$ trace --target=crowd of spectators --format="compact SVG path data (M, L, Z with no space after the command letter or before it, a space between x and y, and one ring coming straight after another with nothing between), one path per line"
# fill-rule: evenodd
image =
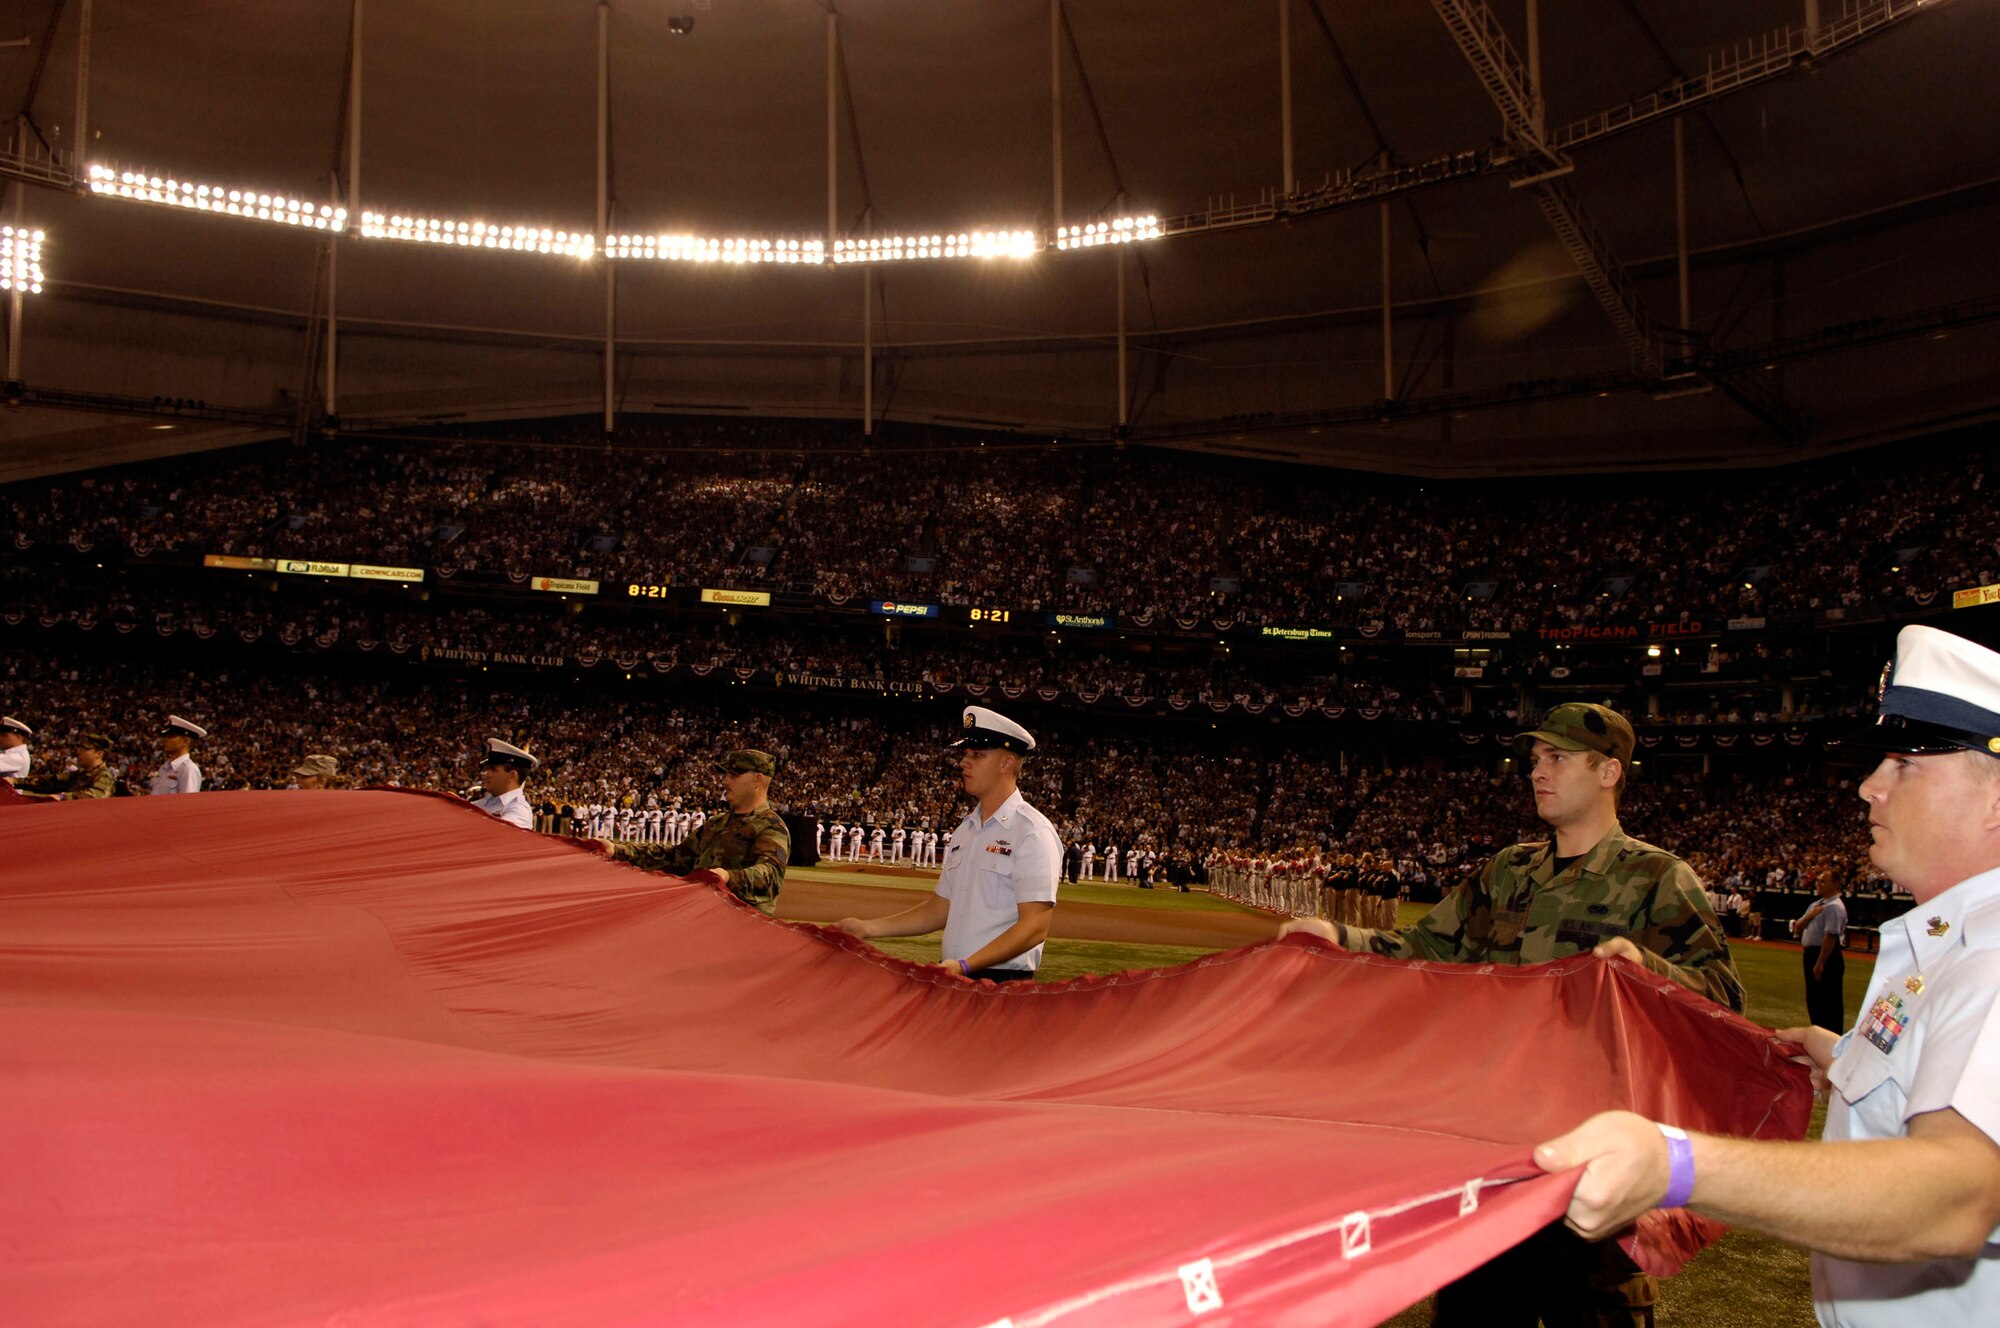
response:
M102 730L114 739L113 763L141 785L159 759L156 732L164 714L184 714L211 730L195 752L212 790L285 787L289 769L308 752L335 755L344 785L386 784L464 792L472 788L482 738L497 735L535 750L545 762L528 787L532 800L556 806L713 806L720 798L712 761L735 746L763 747L780 759L772 796L782 809L831 821L950 830L965 810L948 744L955 726L939 706L728 705L588 688L572 693L525 686L472 691L445 681L246 668L218 669L77 659L30 663L15 655L0 680L7 711L32 723L44 772L60 768L80 733ZM1281 730L1252 741L1220 731L1107 725L1074 715L1038 723L1042 754L1028 765L1023 792L1057 822L1066 843L1143 845L1196 862L1211 850L1243 847L1368 854L1420 864L1442 883L1511 841L1540 836L1522 779L1494 763L1341 758L1286 744ZM1792 772L1635 780L1620 815L1630 832L1684 854L1713 886L1794 887L1829 869L1852 887L1880 889L1866 859L1865 815L1849 778Z
M1763 724L1858 712L1868 699L1868 678L1792 677L1794 646L1742 648L1744 670L1718 650L1698 652L1703 671L1669 676L1710 685L1668 689L1635 674L1629 652L1551 654L1535 648L1496 647L1478 681L1454 678L1448 656L1241 650L1201 644L1174 650L1126 648L1108 634L966 636L963 632L773 621L725 631L712 623L698 633L667 629L659 619L613 606L585 610L550 599L430 598L395 590L364 594L299 586L279 595L249 580L60 574L0 581L0 612L10 621L42 626L281 642L297 648L484 651L558 662L597 657L669 667L753 670L937 687L979 686L1019 695L1026 689L1053 689L1073 705L1125 698L1187 705L1236 702L1346 709L1371 718L1484 723L1519 719L1519 685L1552 686L1551 659L1574 663L1563 682L1590 684L1593 697L1617 705L1640 720L1682 725ZM1807 657L1809 669L1824 672L1824 661Z
M331 559L423 568L444 581L470 572L790 590L848 602L873 598L1235 625L1378 624L1413 631L1653 622L1712 625L1651 662L1537 641L1495 645L1472 682L1433 660L1348 654L1114 645L1111 633L1038 636L787 624L677 631L612 604L272 590L253 582L38 571L0 584L9 622L314 645L492 652L574 661L589 653L674 666L1062 692L1068 698L1347 707L1389 719L1516 721L1542 688L1586 686L1646 724L1750 725L1861 711L1872 680L1830 665L1824 642L1776 635L1710 638L1720 620L1878 605L1921 607L1959 587L2000 582L2000 543L1984 510L1984 454L1878 453L1716 484L1710 478L1429 484L1295 468L1265 469L1161 450L1033 446L906 429L863 451L840 425L638 418L613 448L574 422L401 443L355 440L279 445L0 488L0 548ZM171 710L212 729L196 754L213 789L276 787L305 752L336 755L344 783L469 790L480 740L499 735L543 754L530 796L553 805L714 804L713 757L737 745L776 752L780 806L824 819L949 830L963 810L947 744L952 707L644 691L522 675L493 687L240 651L140 666L51 631L4 664L5 709L37 725L43 761L59 763L78 733L108 731L117 764L144 784L159 718ZM1023 785L1071 843L1144 845L1189 861L1228 847L1378 855L1449 880L1502 845L1540 832L1519 778L1494 760L1330 755L1293 731L1134 725L1074 708L1036 722L1044 744ZM1798 764L1785 774L1636 778L1621 814L1629 831L1685 855L1715 888L1792 889L1828 870L1854 888L1877 888L1852 787Z
M576 431L569 425L517 426L508 440L323 441L10 486L0 494L0 535L17 543L363 561L458 572L780 588L829 595L1257 624L1374 623L1410 630L1531 628L1600 622L1707 621L1884 604L1927 604L1957 588L2000 581L2000 547L1984 514L1985 454L1882 453L1739 477L1719 490L1710 477L1428 484L1302 468L1263 468L1163 450L1026 446L949 432L913 433L861 452L841 427L806 422L649 423L615 448L552 443Z
M1218 846L1251 842L1257 835L1255 818L1266 762L1247 744L1198 743L1185 737L1156 733L1108 735L1071 742L1073 776L1058 824L1066 843L1137 845L1197 857Z

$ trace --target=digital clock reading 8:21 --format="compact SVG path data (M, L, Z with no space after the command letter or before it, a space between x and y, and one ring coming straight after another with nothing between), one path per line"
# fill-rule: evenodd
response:
M991 609L973 608L969 610L969 621L976 622L1008 623L1011 618L1010 610L1000 609Z

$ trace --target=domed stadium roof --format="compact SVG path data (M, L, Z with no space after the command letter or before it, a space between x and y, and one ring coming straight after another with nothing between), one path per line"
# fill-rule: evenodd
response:
M1135 441L1433 475L1760 464L1981 421L2000 408L1999 116L1986 93L2000 10L1979 2L1848 4L1800 4L1542 6L1534 43L1523 3L1192 3L1188 0L853 0L423 0L361 7L357 179L348 180L349 4L99 1L91 6L87 152L77 153L79 0L23 0L1 33L0 104L22 114L0 220L43 231L44 291L25 300L18 406L0 418L2 478L235 439L313 417L326 379L305 325L337 313L336 411L342 431L602 409L607 260L565 256L343 235L323 276L323 232L50 187L83 166L288 197L406 218L597 233L599 12L608 31L608 233L801 242L844 239L1031 231L1032 256L844 265L614 260L617 409L862 416L1098 436L1124 427ZM1159 217L1160 238L1061 251L1055 228ZM1677 269L1676 121L1685 140L1687 319ZM167 423L111 408L158 397L192 403ZM1287 189L1280 18L1288 24L1291 188Z

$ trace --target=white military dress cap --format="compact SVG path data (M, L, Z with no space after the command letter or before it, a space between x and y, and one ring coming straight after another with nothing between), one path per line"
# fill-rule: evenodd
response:
M1919 754L1972 750L2000 756L2000 654L1959 636L1928 626L1908 625L1899 631L1895 657L1884 671L1876 724L1845 738L1840 745L1872 752Z
M481 764L512 764L530 771L539 765L539 759L527 751L498 738L490 737L485 740Z
M17 733L24 737L34 737L34 730L25 723L11 716L0 717L0 728Z
M961 735L951 746L961 748L990 749L996 748L1022 754L1033 752L1037 748L1033 736L1019 724L987 708L969 705L963 710Z
M162 736L183 735L192 738L204 738L208 736L208 730L180 716L169 714L161 731Z

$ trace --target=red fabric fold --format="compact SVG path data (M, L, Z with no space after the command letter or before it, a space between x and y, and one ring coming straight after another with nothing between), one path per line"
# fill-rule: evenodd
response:
M1810 1111L1805 1075L1764 1031L1632 966L1584 958L1524 970L1395 963L1294 940L1227 952L1181 967L1042 986L969 984L882 955L827 929L771 921L717 889L641 872L439 799L373 791L96 800L0 820L7 870L0 894L0 1127L0 1298L16 1323L510 1323L1183 1324L1208 1297L1259 1322L1372 1324L1559 1215L1574 1179L1537 1173L1527 1149L1594 1110L1621 1105L1698 1129L1797 1139ZM1660 1222L1642 1232L1648 1261L1668 1268L1714 1233Z

